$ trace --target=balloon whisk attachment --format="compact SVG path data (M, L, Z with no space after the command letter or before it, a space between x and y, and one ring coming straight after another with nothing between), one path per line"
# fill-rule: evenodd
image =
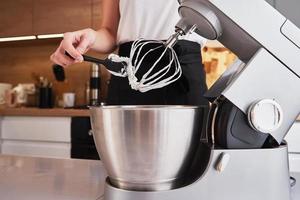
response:
M169 37L167 41L165 42L165 46L169 48L172 48L177 42L180 36L184 35L184 31L180 29L177 29L175 33Z
M162 41L154 40L149 40L139 39L133 42L129 58L125 57L120 57L117 55L111 54L109 58L113 61L118 62L126 62L124 73L113 73L113 75L124 77L128 77L129 83L132 89L142 92L146 92L155 89L162 88L174 82L180 78L182 74L182 71L180 63L176 53L173 47L177 41L177 37L178 38L180 34L177 36L174 35L174 39L171 39L166 42Z

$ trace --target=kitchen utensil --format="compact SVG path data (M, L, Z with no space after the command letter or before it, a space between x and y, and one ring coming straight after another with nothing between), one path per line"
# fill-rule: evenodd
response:
M200 131L203 125L201 123L202 109L194 106L104 106L100 107L91 107L91 119L93 134L97 149L104 164L108 172L110 182L117 187L125 189L144 190L163 190L172 188L181 181L191 164L197 146L200 140Z
M24 84L19 84L15 87L11 89L6 91L5 96L5 104L9 107L16 107L27 106L29 101L29 95L33 95L36 93L36 89L35 84L31 83L22 83Z
M42 76L40 76L39 79L39 87L49 87L52 83L49 82L48 79Z
M63 67L59 65L55 64L52 66L53 72L55 76L56 81L62 82L65 81L65 72Z
M147 92L147 91L164 87L174 82L179 79L182 73L181 66L176 53L173 47L177 40L164 42L165 41L153 40L149 40L139 39L134 41L131 48L130 57L121 57L114 54L110 54L108 58L104 60L99 59L84 55L83 56L84 61L87 61L105 65L106 67L113 75L123 77L128 77L129 83L132 89L142 92ZM72 58L66 51L65 53L66 55Z
M52 108L53 106L53 96L52 83L47 80L49 79L42 77L40 77L39 94L39 103L38 103L40 108Z
M15 104L19 106L23 106L27 105L28 101L28 95L31 94L31 95L36 93L36 89L34 84L29 84L30 83L26 84L18 84L14 89L13 87L12 91L15 95Z
M0 105L6 104L5 103L5 97L6 93L12 89L12 84L4 83L0 83Z
M109 57L105 59L100 59L85 55L82 55L84 60L85 61L93 63L100 64L104 65L107 69L109 71L113 74L118 73L118 74L122 74L126 71L125 70L127 63L123 61L119 62L116 62L109 58ZM67 52L65 52L65 56L66 55L72 59L75 59Z
M70 107L74 107L75 105L75 97L76 97L75 93L64 93L63 96L64 107L66 108Z
M101 66L97 64L93 63L91 66L90 73L90 93L89 97L90 97L89 105L94 106L100 105L101 103L100 97L101 85L100 68Z
M116 55L111 56L112 60L119 62L123 61L127 63L126 72L125 74L119 74L119 76L128 76L129 83L132 89L137 90L141 92L147 92L147 91L164 87L174 82L179 79L182 73L181 66L176 53L172 46L175 45L176 41L171 42L173 43L156 40L149 40L139 39L134 41L131 48L130 56L129 58L123 57L119 57Z

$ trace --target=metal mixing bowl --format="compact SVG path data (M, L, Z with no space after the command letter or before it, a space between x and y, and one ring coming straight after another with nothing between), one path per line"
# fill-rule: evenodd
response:
M196 148L199 143L202 125L201 122L201 108L194 106L105 106L101 107L91 107L91 120L94 138L97 149L108 173L111 184L121 189L147 191L166 190L171 189L183 179L191 164Z

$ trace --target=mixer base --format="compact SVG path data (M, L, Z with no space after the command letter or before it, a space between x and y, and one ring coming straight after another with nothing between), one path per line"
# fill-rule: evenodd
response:
M210 162L207 167L205 173L198 179L191 184L177 189L162 191L145 192L141 191L132 191L119 189L112 186L107 182L105 187L104 200L172 200L188 198L192 200L206 199L211 200L229 199L232 200L291 200L290 189L290 179L288 161L287 145L283 145L277 148L267 149L212 149Z

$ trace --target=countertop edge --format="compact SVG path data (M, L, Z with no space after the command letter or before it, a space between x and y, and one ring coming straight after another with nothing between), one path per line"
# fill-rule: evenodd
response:
M89 117L90 115L89 110L87 109L74 109L54 108L50 109L30 108L0 108L0 116L21 116L40 117Z
M89 117L90 113L88 109L72 109L66 108L68 109L60 108L45 109L35 108L0 108L0 117L3 116L28 116L35 117L33 116L40 117ZM296 121L296 122L300 122L300 116L299 116Z

